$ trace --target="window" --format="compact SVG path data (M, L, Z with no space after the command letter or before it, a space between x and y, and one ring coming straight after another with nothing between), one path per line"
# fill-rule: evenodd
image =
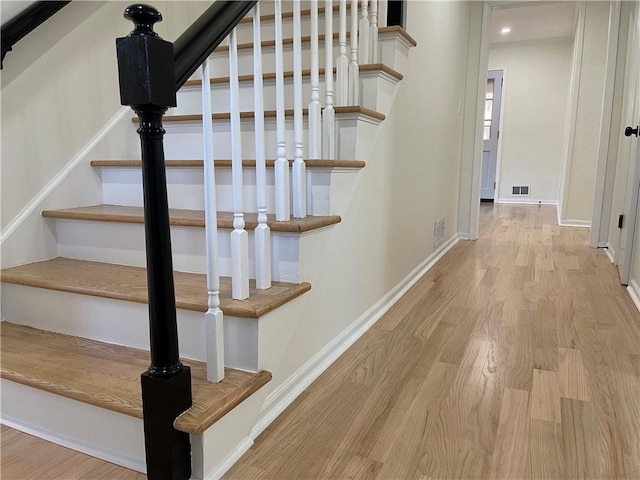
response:
M494 79L488 79L487 82L485 94L485 103L484 126L484 140L489 140L491 137L491 131L492 115L494 95Z

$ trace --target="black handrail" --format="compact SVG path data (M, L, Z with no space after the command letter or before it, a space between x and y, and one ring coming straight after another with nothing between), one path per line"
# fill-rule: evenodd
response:
M176 92L258 1L217 0L173 45L158 36L153 29L155 23L162 20L161 14L153 7L141 4L132 5L125 10L125 18L134 22L135 28L129 35L116 40L121 103L130 106L138 116L141 147L149 310L151 365L141 376L147 476L149 480L187 480L191 473L191 461L189 435L173 428L174 420L192 405L190 369L179 361L178 339L164 151L162 118L168 107L176 106Z
M174 43L176 91L180 88L213 51L229 34L246 14L255 6L257 0L240 1L218 0L205 11Z
M0 32L1 55L0 66L2 70L5 56L7 52L11 51L13 46L32 31L56 13L65 6L71 2L71 0L65 1L38 1L21 12L1 27Z

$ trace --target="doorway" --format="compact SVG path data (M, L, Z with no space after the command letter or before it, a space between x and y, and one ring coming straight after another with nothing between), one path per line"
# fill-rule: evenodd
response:
M503 70L490 70L487 75L487 79L485 91L485 101L483 135L482 177L480 195L481 202L492 202L496 200L496 171L498 151L498 144L500 132L500 118L503 82Z
M634 250L637 258L638 247L635 243L636 219L638 212L638 208L640 181L640 143L637 138L637 133L632 130L640 124L640 24L639 11L637 7L631 9L628 26L628 47L626 60L625 79L626 88L623 93L623 105L622 130L628 125L628 135L620 135L616 176L614 191L624 192L623 197L619 197L622 202L617 201L614 197L612 221L617 225L611 225L610 242L614 260L618 267L621 284L629 284L632 268L632 259Z

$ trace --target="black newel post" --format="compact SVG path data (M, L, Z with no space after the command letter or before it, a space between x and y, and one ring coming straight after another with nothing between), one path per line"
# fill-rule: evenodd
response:
M141 376L147 471L149 480L188 480L191 473L191 464L189 435L172 428L175 418L192 406L190 369L181 364L179 356L174 285L164 157L162 118L168 107L176 105L173 44L158 37L152 26L163 18L152 6L138 4L127 7L123 16L135 23L135 29L126 37L116 39L120 86L121 104L130 106L138 114L142 156L142 163L150 327L151 365Z

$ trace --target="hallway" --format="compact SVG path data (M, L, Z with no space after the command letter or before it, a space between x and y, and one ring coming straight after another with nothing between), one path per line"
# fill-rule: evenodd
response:
M558 228L555 207L481 205L481 236L477 242L461 242L259 437L253 447L224 478L229 479L419 479L506 478L513 479L640 478L640 317L604 253L587 247L588 229ZM3 427L2 438L2 477L16 479L51 479L144 478L142 475Z
M381 319L257 439L253 447L224 478L229 479L283 479L350 478L354 479L465 478L640 478L640 317L604 252L588 248L588 229L558 228L554 206L481 205L481 235L477 242L460 242Z

